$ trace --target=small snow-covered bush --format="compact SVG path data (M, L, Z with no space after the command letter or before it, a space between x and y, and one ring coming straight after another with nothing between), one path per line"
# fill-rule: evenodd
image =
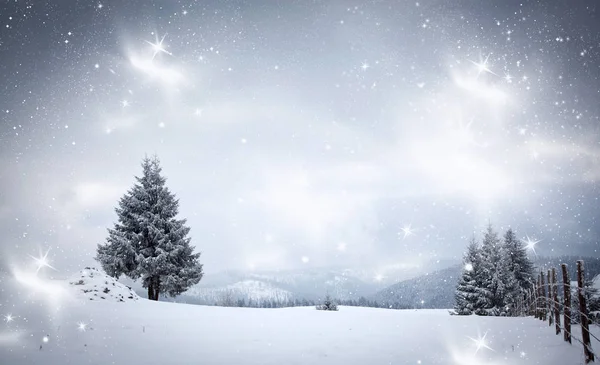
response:
M336 311L339 309L333 300L332 301L329 295L327 295L323 303L324 304L318 305L316 307L317 310L334 311Z

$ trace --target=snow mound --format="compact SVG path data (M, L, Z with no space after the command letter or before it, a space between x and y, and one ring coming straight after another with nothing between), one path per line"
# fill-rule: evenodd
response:
M94 268L87 267L82 270L69 281L70 286L76 289L82 295L90 300L106 300L116 302L136 301L141 298L131 288L119 282L115 279Z

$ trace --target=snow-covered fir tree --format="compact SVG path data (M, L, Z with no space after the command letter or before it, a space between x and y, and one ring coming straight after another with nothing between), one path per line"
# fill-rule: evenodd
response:
M509 263L508 256L498 236L490 223L484 235L481 250L482 265L481 266L481 287L477 288L479 293L477 314L488 315L508 315L516 299L514 295L517 284L513 273L509 270L508 263Z
M165 185L167 179L161 175L162 170L157 156L150 158L146 157L142 162L143 172L142 177L136 177L137 183L120 199L117 209L118 221L113 228L108 230L109 234L105 244L98 244L96 259L107 273L116 278L124 275L134 280L141 279L144 288L148 289L148 299L157 300L161 294L176 296L184 292L191 286L198 283L203 275L202 266L199 262L200 253L194 253L194 246L190 246L189 230L184 219L177 219L179 202Z
M533 274L534 266L532 261L528 258L526 249L521 240L519 240L513 230L509 228L504 235L504 249L507 256L507 261L508 269L512 272L517 283L517 286L515 296L523 296L528 289L532 287Z
M476 241L475 237L472 237L463 260L463 271L458 283L455 296L456 303L455 308L456 313L460 315L469 315L474 313L478 308L478 287L480 287L478 280L481 275L481 259L480 250Z

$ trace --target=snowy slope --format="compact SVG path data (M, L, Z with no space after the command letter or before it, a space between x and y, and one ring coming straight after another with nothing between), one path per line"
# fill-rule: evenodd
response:
M578 344L568 345L544 323L530 318L465 317L451 316L444 310L395 310L343 307L337 312L322 312L310 307L278 309L229 308L200 306L142 300L121 303L110 301L87 301L82 298L79 302L68 302L44 328L39 323L23 320L29 313L19 313L18 318L0 328L0 357L2 364L39 364L52 365L75 364L157 364L258 364L262 365L305 364L349 365L354 364L466 364L500 365L505 364L582 364L582 350ZM489 349L484 347L477 352L473 339L485 335Z
M117 281L113 278L108 276L95 268L86 267L74 276L68 281L71 286L76 289L79 294L89 300L105 300L122 302L139 300L139 296L129 287Z

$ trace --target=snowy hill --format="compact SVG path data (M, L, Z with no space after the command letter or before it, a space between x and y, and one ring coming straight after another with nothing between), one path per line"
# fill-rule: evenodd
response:
M44 299L24 305L11 305L13 319L0 327L0 358L3 364L40 364L51 365L74 364L141 364L148 365L171 364L244 364L251 365L312 364L340 365L363 364L486 364L490 365L559 364L582 364L582 349L578 342L568 345L545 323L529 318L510 318L467 316L450 316L445 310L401 310L343 307L337 312L318 311L311 307L272 309L210 307L140 300L122 303L108 300L90 301L80 296L77 300L63 302L58 310L51 311ZM485 346L478 347L474 339L485 337ZM573 333L580 333L580 329L574 326ZM598 327L592 329L598 336ZM12 296L16 302L22 299Z
M71 287L76 289L80 295L90 300L105 300L121 302L138 300L140 298L133 289L117 281L113 278L108 276L95 268L86 267L70 279L69 283Z

